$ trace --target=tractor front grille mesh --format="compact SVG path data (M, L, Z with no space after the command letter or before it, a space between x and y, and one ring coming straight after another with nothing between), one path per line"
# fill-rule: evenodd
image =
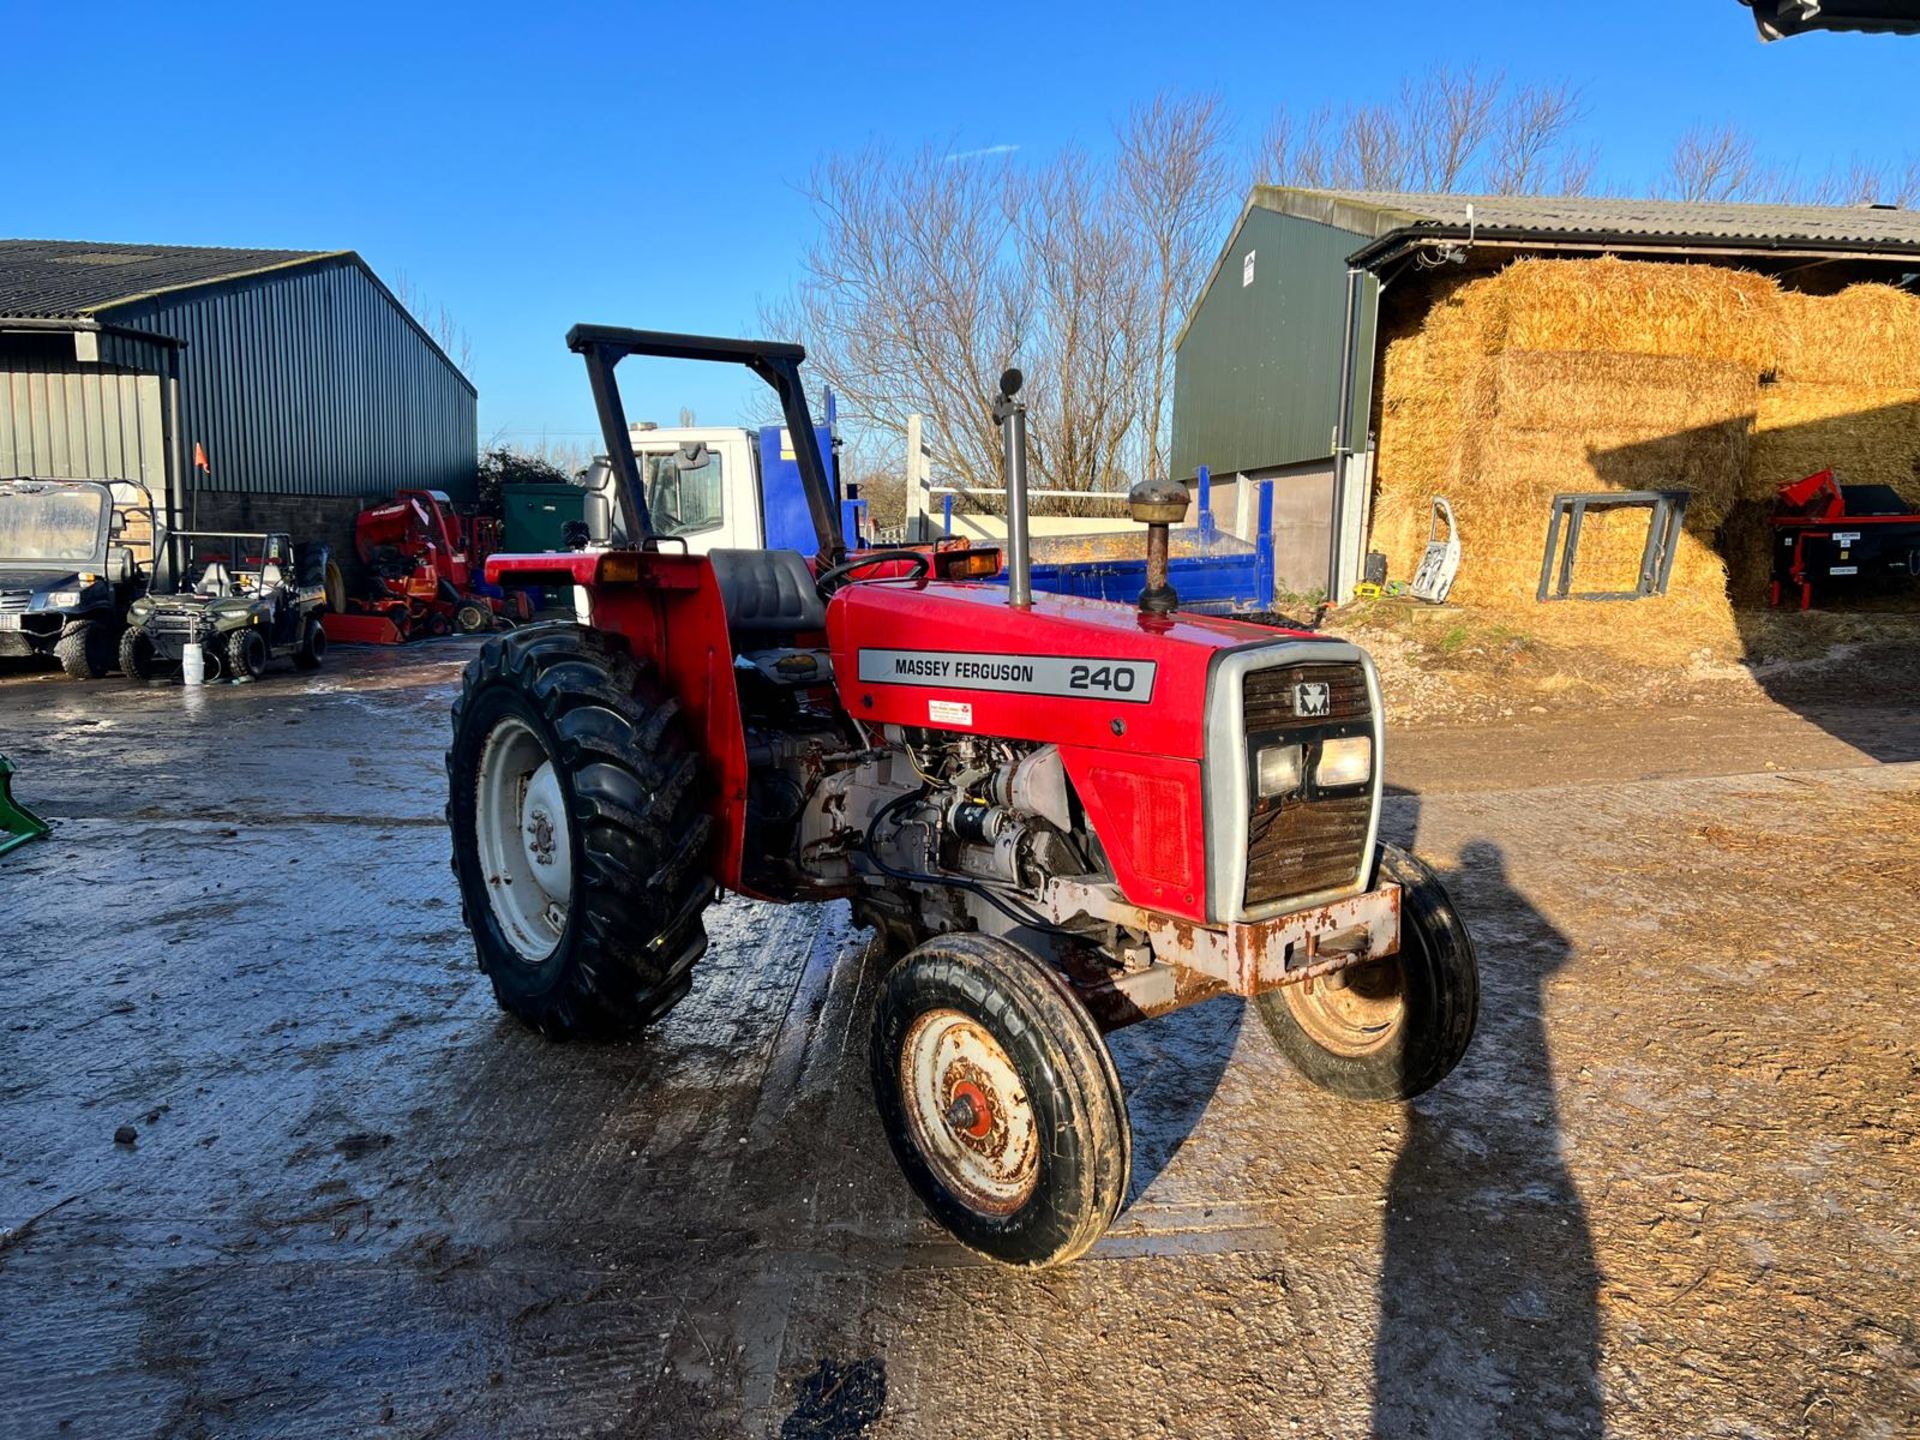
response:
M1361 868L1372 811L1371 788L1356 793L1291 797L1251 813L1244 903L1251 907L1353 884ZM1297 737L1308 742L1309 754L1318 753L1311 742L1313 732L1370 719L1371 707L1364 669L1356 664L1303 664L1252 671L1245 677L1243 695L1245 729L1250 741L1249 762L1266 737ZM1300 714L1300 685L1327 687L1324 713Z

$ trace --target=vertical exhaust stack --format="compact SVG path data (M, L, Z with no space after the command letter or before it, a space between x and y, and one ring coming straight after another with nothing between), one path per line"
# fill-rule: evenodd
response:
M1129 491L1128 501L1131 518L1148 526L1146 569L1146 587L1139 596L1138 607L1143 614L1169 615L1178 608L1178 596L1169 581L1169 526L1184 520L1188 504L1188 493L1184 485L1170 479L1140 481Z
M1024 403L1015 398L1023 383L1022 371L1010 367L1001 376L992 414L1004 433L1004 479L1007 507L1007 553L1009 604L1024 608L1031 605L1029 533L1028 535L1026 413Z

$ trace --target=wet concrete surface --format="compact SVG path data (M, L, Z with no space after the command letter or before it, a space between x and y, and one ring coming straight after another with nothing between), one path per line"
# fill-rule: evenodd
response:
M978 1263L925 1220L886 1154L864 1081L865 1012L879 965L840 907L779 909L730 900L709 914L713 945L687 1002L636 1043L553 1046L497 1014L460 923L441 817L446 712L468 643L337 653L328 672L193 693L0 674L0 747L20 763L17 791L58 829L0 862L0 1425L4 1435L1283 1436L1903 1436L1920 1433L1920 1147L1915 1138L1920 717L1903 706L1628 713L1394 736L1387 828L1445 870L1480 945L1486 993L1475 1047L1450 1082L1410 1106L1346 1104L1305 1085L1238 1001L1220 1000L1114 1037L1137 1138L1132 1200L1110 1237L1074 1267L1030 1276Z

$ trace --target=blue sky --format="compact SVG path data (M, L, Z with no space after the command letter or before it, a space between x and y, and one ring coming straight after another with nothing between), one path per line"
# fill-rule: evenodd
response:
M470 336L483 439L588 441L593 416L581 369L560 338L576 319L721 333L751 332L760 303L789 289L812 221L795 186L824 154L866 143L1019 146L1018 157L1041 157L1069 142L1100 151L1123 110L1160 89L1217 92L1251 141L1279 101L1303 110L1385 97L1404 75L1441 65L1505 70L1516 82L1568 81L1581 87L1606 184L1642 190L1689 125L1731 121L1749 131L1767 160L1815 172L1852 160L1920 157L1914 105L1920 38L1812 35L1764 47L1736 0L1666 0L1639 7L1597 3L1329 4L1313 19L1298 5L916 6L466 4L457 7L24 4L0 0L14 130L0 219L4 236L358 250L388 280L403 276L430 305L444 305ZM736 421L750 379L694 367L661 367L626 380L630 410L670 423L683 403L710 424ZM20 116L41 117L28 140Z

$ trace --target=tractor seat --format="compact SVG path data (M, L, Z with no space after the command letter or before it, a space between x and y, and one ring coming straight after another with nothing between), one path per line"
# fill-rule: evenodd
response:
M825 630L826 611L804 557L796 550L716 549L708 553L721 591L730 632L737 637L791 638L801 633Z

